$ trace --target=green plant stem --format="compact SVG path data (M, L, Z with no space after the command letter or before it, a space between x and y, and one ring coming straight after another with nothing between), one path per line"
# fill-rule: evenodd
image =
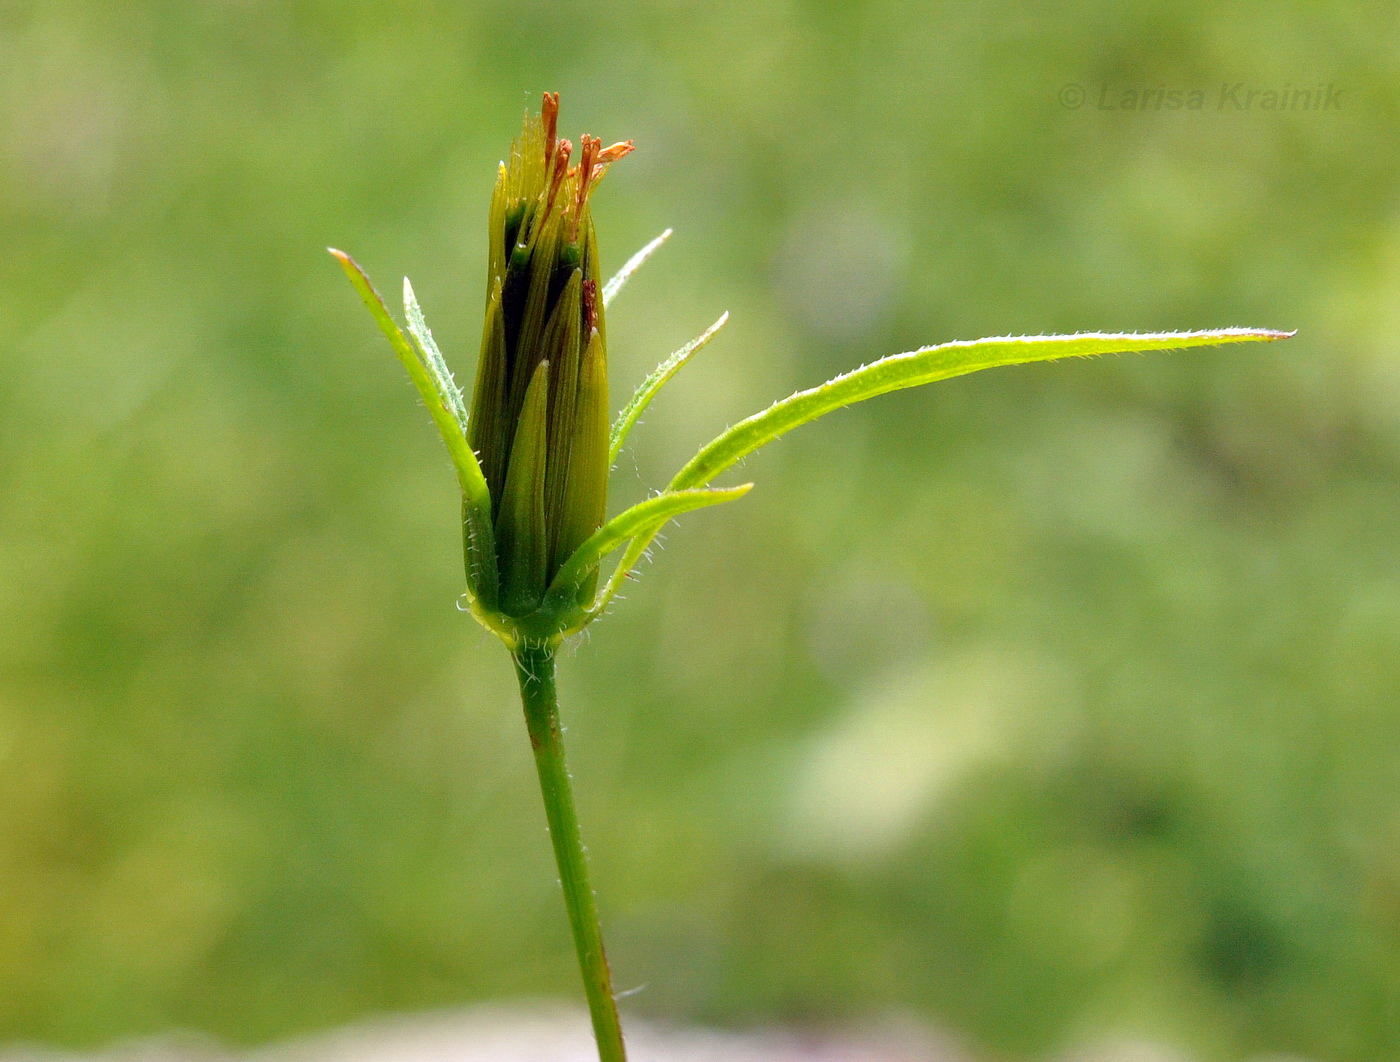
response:
M626 1062L623 1038L597 912L596 901L590 882L562 741L555 677L555 653L551 646L523 644L514 651L515 666L561 884L579 960L601 1062Z

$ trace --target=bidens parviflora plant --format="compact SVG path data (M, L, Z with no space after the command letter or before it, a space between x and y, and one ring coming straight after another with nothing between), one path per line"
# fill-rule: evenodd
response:
M630 431L659 389L724 325L728 314L659 365L609 423L605 309L631 275L670 235L670 229L642 248L601 288L598 249L589 201L609 166L632 151L631 140L608 146L585 134L576 155L571 141L557 138L558 94L545 94L539 114L529 114L498 173L488 215L488 283L482 342L470 411L431 335L407 278L404 283L405 336L360 267L345 253L332 249L415 385L449 450L461 489L467 593L473 615L503 640L514 659L549 826L602 1062L621 1062L626 1055L564 760L554 679L554 653L560 642L600 616L664 524L684 512L737 499L753 486L710 487L716 477L768 441L834 410L874 396L996 366L1077 356L1280 339L1293 333L1235 328L1212 331L1005 337L947 343L892 355L790 396L731 427L700 450L663 491L607 520L607 474ZM599 588L599 565L618 548L623 556Z

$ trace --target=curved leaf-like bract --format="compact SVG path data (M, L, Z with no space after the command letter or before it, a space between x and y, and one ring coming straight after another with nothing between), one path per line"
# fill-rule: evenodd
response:
M615 462L630 432L658 392L727 322L729 315L727 310L717 321L701 334L674 352L645 378L617 418L611 430L609 453L609 462Z
M468 417L464 397L457 385L427 325L409 278L405 276L403 287L404 308L410 334L416 343L420 357L432 376L438 392L456 419L464 436Z
M489 490L475 454L468 444L463 430L464 425L453 408L450 397L442 392L435 377L406 338L362 268L348 254L329 247L389 342L429 411L450 454L465 501L464 512L468 535L468 558L473 592L487 607L495 607L498 595L498 575Z
M635 505L609 520L573 553L559 571L549 589L544 605L545 611L564 611L573 603L570 599L602 560L625 541L648 530L652 535L669 520L685 512L734 500L748 493L754 484L749 483L730 488L707 488L665 492Z
M668 228L631 256L619 271L605 283L602 296L604 308L607 308L616 295L631 277L650 256L663 245L673 232L672 228Z
M815 388L800 391L733 426L703 448L672 480L667 492L693 489L705 484L744 457L783 434L836 409L886 393L997 366L1092 355L1282 339L1295 333L1271 330L1225 329L1195 332L1124 334L1086 333L1065 336L1005 337L953 342L893 355L835 378ZM659 523L638 531L590 610L590 619L601 614L661 528Z
M1232 328L1212 331L1161 333L1084 333L1060 336L1000 337L947 343L887 357L837 377L819 386L798 392L733 426L704 447L673 479L668 490L692 488L710 482L715 476L774 439L829 412L882 394L998 366L1073 357L1282 339L1292 332Z
M663 525L655 524L643 529L632 538L606 583L598 593L587 613L588 623L601 616L639 562L647 552L653 540Z

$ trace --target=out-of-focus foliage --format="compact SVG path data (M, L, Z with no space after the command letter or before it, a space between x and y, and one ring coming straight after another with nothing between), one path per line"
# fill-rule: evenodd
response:
M789 391L898 348L987 334L1258 325L1301 330L1290 343L997 371L883 399L793 435L741 470L761 485L742 503L684 519L623 603L563 666L574 768L617 975L635 1012L736 1024L909 1012L952 1026L993 1055L1024 1056L1129 1032L1223 1059L1267 1050L1360 1061L1400 1052L1400 19L1385 3L732 3L20 2L0 17L0 1035L82 1045L180 1024L249 1042L370 1012L577 989L507 658L453 603L461 585L457 488L424 411L323 247L343 246L384 279L408 272L459 378L469 379L483 299L485 210L496 161L540 89L563 92L564 131L638 142L595 201L606 268L671 224L678 233L618 299L609 316L615 407L657 360L729 308L731 325L661 396L624 451L615 508L644 496L718 429ZM1278 113L1213 110L1222 83L1261 89L1340 85L1336 110ZM1100 112L1100 88L1206 90L1202 112ZM1086 88L1080 109L1060 104L1065 84Z

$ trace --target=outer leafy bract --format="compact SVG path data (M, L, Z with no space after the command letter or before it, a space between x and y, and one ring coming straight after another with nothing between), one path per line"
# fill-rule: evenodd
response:
M684 365L697 352L725 325L729 316L727 310L717 321L701 334L674 352L645 378L614 422L611 432L609 460L615 461L623 446L629 433L657 393Z
M998 366L1074 357L1282 339L1295 333L1269 330L1231 328L1209 331L1162 333L1084 333L1064 336L1002 337L945 343L887 357L780 400L767 409L736 424L701 449L672 479L667 493L698 488L767 443L834 410L886 393ZM589 611L590 619L602 614L628 574L644 554L664 522L658 522L638 531Z
M603 290L603 306L607 307L630 278L647 259L667 241L674 231L668 228L631 256L619 271L605 283Z
M837 409L890 392L998 366L1074 357L1282 339L1294 333L1251 329L1224 329L1212 331L1161 333L1084 333L1061 336L1001 337L947 343L889 356L841 375L814 388L797 392L731 427L707 445L675 476L668 489L677 490L705 484L734 463L785 433Z
M434 380L437 390L456 419L464 436L468 417L464 398L431 334L409 279L405 276L403 288L404 307L410 333L417 345L419 353Z
M392 318L383 300L359 265L349 255L330 247L329 252L335 256L371 314L390 343L428 409L450 454L465 501L464 518L467 534L468 572L472 591L487 607L495 607L498 593L498 577L489 490L475 454L468 444L464 432L464 416L459 420L450 396L441 390L435 377Z
M570 607L573 594L603 558L639 532L650 529L652 534L671 519L685 512L734 500L748 493L754 484L749 483L731 488L707 488L665 492L633 506L609 521L580 546L562 566L548 592L544 606L547 611L564 612Z

